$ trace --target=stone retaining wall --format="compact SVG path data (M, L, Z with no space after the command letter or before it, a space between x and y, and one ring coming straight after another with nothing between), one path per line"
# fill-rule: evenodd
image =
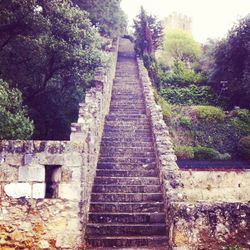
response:
M96 169L105 117L109 110L109 105L111 97L112 84L114 78L117 58L118 42L116 41L111 49L110 55L111 59L109 68L98 70L93 83L93 87L86 92L85 103L80 104L79 117L77 123L72 123L70 141L0 141L0 249L82 249L84 232L86 223L92 184Z
M250 175L250 170L238 171L203 171L181 170L176 163L176 158L167 127L163 119L161 107L157 105L154 99L154 90L147 71L144 66L142 60L137 59L139 71L139 75L143 88L145 98L147 113L150 116L155 147L164 196L167 228L169 233L169 244L171 249L188 250L188 249L197 250L205 249L208 250L214 250L227 249L238 246L244 249L250 249L250 183L249 179Z

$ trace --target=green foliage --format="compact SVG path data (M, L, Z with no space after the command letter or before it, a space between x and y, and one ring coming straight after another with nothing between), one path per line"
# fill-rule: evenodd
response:
M239 151L238 145L238 141L243 137L250 135L250 123L245 114L249 112L245 110L242 111L237 109L230 112L224 112L224 117L222 120L213 118L209 119L197 119L197 113L192 106L171 106L171 116L168 120L168 125L172 131L172 139L175 145L180 145L187 144L193 146L199 145L202 146L215 149L221 153L219 159L231 159L230 155L235 159L242 159L242 156ZM237 115L238 112L243 119L240 119ZM185 123L185 119L189 120L188 119L189 118L190 122ZM185 125L183 125L182 121L183 117ZM242 112L244 114L242 117ZM237 120L237 123L234 121Z
M199 160L216 160L220 159L220 153L216 150L212 148L205 147L199 146L195 146L197 147L193 147L194 155L194 159Z
M185 126L191 125L191 121L192 122L190 118L186 116L182 117L180 119L180 125Z
M155 53L154 52L162 45L163 29L161 23L161 22L156 19L156 17L147 14L145 10L141 7L140 13L134 21L134 25L135 33L134 32L135 40L135 49L138 55L142 57L145 53L150 55Z
M162 81L162 85L169 86L167 85L174 86L172 85L179 87L186 86L203 82L205 80L204 76L200 73L196 73L192 68L186 66L186 64L182 61L178 60L180 61L175 61L173 66L172 66L171 70L167 71L161 80Z
M192 146L179 145L181 146L176 146L175 149L175 153L177 157L178 160L187 160L194 159L194 151Z
M9 0L0 2L0 15L1 19L0 32L0 65L2 77L12 86L17 87L23 94L24 103L28 106L30 117L34 120L35 128L34 138L45 139L67 139L70 132L70 123L76 119L78 111L78 103L83 101L85 90L91 80L94 70L102 64L102 54L99 49L100 45L100 38L95 28L93 28L85 12L76 7L72 7L70 0L54 0L50 1L30 0Z
M176 61L180 61L188 63L193 62L200 56L201 52L201 48L199 44L194 40L190 34L184 31L180 30L167 30L164 37L163 48L159 53L158 55L160 62L161 62L170 66Z
M0 139L25 139L30 138L33 132L33 123L27 116L26 107L22 107L22 99L20 91L16 89L10 89L7 83L0 79Z
M121 0L72 0L73 3L77 5L83 10L87 11L89 13L89 17L91 21L99 30L102 35L111 37L115 37L123 35L126 31L127 25L127 18L124 12L120 6Z
M214 106L205 106L199 105L197 106L193 106L193 108L196 112L197 118L204 120L210 121L213 120L219 121L223 121L225 115L222 109L219 108Z
M240 155L245 159L250 160L250 136L245 136L247 137L244 137L240 139L238 147Z
M170 118L171 112L171 108L167 101L162 98L157 92L155 89L154 93L154 97L157 104L161 106L163 112L163 116L164 120L166 120Z
M213 84L213 89L222 99L226 100L226 108L230 109L235 106L239 106L245 108L250 108L250 56L249 58L250 50L249 42L250 38L250 15L249 15L239 21L239 22L229 33L227 38L221 41L216 47L214 51L214 62L212 71L210 76L210 80Z
M160 95L171 104L192 105L197 105L201 104L204 105L208 105L212 103L214 101L214 97L211 92L210 87L206 86L204 86L190 85L189 87L177 88L162 88L160 91Z

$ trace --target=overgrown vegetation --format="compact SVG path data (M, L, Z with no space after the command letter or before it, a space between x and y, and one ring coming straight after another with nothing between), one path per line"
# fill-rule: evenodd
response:
M21 92L17 89L10 89L7 83L0 79L0 139L10 139L14 138L19 139L30 138L33 132L33 123L27 116L27 111L26 107L22 106L22 99Z
M68 139L70 131L70 123L74 121L77 117L78 109L78 103L84 101L85 90L90 84L93 75L96 68L107 63L108 58L102 50L102 45L104 40L100 35L89 18L94 16L74 5L70 0L53 0L49 1L33 0L5 0L0 2L0 77L9 84L11 88L15 87L21 91L24 103L27 107L29 116L34 122L35 128L33 138L40 139ZM103 31L107 37L113 29L122 32L125 25L123 21L117 21L117 15L122 14L114 10L119 8L120 1L109 1L110 4L102 6L102 13L98 12L100 17L104 12L110 22L108 26L110 31L105 30L103 22ZM8 135L2 134L3 139ZM12 139L16 138L14 133Z
M214 160L243 159L249 159L250 113L249 114L250 64L250 49L249 45L250 35L250 15L240 21L229 33L227 38L221 41L210 41L203 47L196 43L191 36L183 31L177 30L166 30L163 41L163 45L156 52L146 51L143 56L145 66L148 68L149 75L157 88L158 92L155 96L157 103L162 106L165 120L169 127L172 138L176 147L176 152L179 159ZM154 30L150 30L152 34L148 37L153 37Z

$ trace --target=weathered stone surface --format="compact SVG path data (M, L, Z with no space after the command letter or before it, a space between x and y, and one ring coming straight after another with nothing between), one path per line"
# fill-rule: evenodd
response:
M7 196L9 196L13 198L19 198L23 197L30 198L31 196L31 184L27 183L10 183L12 184L7 184L4 186L4 190Z
M18 181L23 182L35 182L33 181L40 182L45 182L45 167L40 165L34 165L30 166L23 166L19 167L18 176Z
M32 198L37 199L43 199L45 196L45 183L34 183L32 187Z

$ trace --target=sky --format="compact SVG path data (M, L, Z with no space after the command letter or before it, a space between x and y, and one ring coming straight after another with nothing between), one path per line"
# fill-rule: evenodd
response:
M132 20L139 12L140 6L143 6L147 13L155 15L160 19L162 19L172 13L175 12L186 15L192 18L192 31L194 39L199 42L204 43L208 38L217 39L225 37L231 28L240 18L245 16L250 13L250 0L122 0L121 6L128 16L130 24L132 24Z

